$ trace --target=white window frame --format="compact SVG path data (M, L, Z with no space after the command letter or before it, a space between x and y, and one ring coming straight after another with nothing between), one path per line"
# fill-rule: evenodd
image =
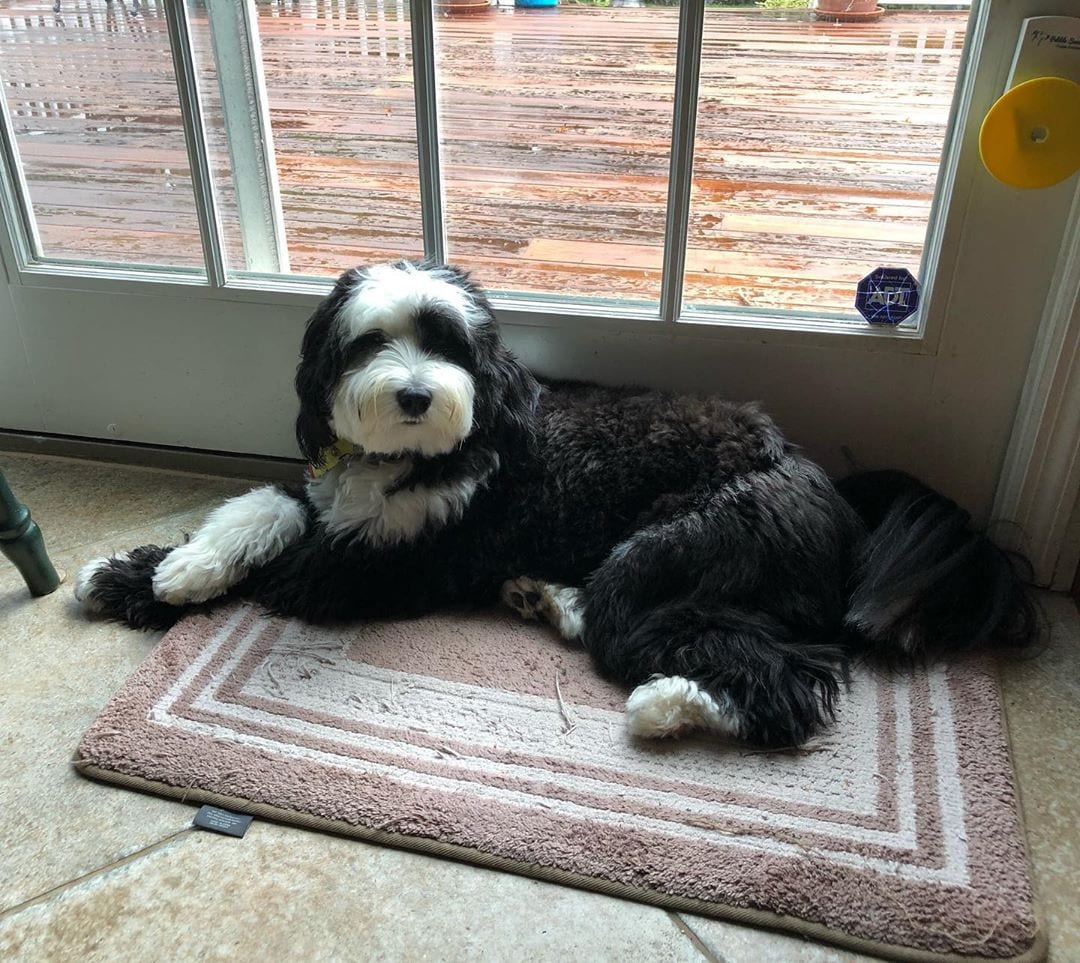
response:
M869 325L856 318L748 308L697 308L681 303L686 254L705 0L682 0L680 11L661 295L655 307L615 301L560 300L535 294L496 293L492 300L500 323L656 335L659 327L671 337L841 347L912 354L937 354L948 298L935 296L935 276L950 277L961 210L975 173L971 160L960 169L961 137L977 84L994 81L970 68L976 51L981 49L991 0L975 1L970 20L922 258L920 309L912 322L895 327ZM185 0L164 0L205 264L203 270L43 257L6 104L0 114L0 193L4 215L0 227L0 252L10 283L28 286L311 307L332 288L331 278L229 272L224 257L222 232L199 94L199 82ZM240 122L228 121L233 162L243 164L245 182L254 183L265 201L238 205L263 224L241 224L246 251L252 238L264 234L258 267L274 259L264 253L276 244L279 264L285 264L270 133L263 102L257 101L248 113L227 108L262 90L253 0L209 0L238 12L215 30L216 53L235 67L220 74L225 113ZM443 262L446 249L432 0L411 0L411 19L421 207L425 257ZM231 58L221 44L234 44Z

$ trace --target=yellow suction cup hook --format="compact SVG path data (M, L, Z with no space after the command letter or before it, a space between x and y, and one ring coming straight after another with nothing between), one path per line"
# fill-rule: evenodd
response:
M1003 183L1020 188L1039 188L1053 186L1080 169L1080 84L1061 77L1042 77L1022 83L1006 92L993 106L985 118L980 131L980 152L983 163L991 174Z

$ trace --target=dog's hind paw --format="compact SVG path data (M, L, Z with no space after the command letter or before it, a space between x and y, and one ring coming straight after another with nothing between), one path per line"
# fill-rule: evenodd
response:
M524 619L549 622L566 640L580 640L584 627L584 605L579 589L540 581L526 576L504 582L500 594L504 603Z
M706 730L725 735L740 735L739 719L728 698L717 699L694 681L680 676L657 676L634 688L626 703L626 724L631 734L643 738L661 738L681 736L696 730Z
M500 593L503 603L525 620L538 621L542 619L541 610L544 584L525 576L503 582Z

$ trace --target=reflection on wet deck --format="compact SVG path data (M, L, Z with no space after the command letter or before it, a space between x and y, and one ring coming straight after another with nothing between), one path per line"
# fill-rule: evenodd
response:
M830 24L753 9L710 8L707 13L687 280L689 301L770 307L848 309L856 279L881 263L917 270L966 23L960 12L892 12L875 24ZM494 288L614 297L655 298L659 291L677 19L675 7L601 8L565 4L554 11L501 9L482 16L437 21L447 225L451 256ZM161 2L65 0L55 15L52 0L0 0L0 70L44 249L55 256L188 265L201 263L196 220ZM361 262L421 252L408 12L406 0L274 0L258 3L260 36L292 271L325 274ZM202 4L191 3L229 257L240 268L243 257Z

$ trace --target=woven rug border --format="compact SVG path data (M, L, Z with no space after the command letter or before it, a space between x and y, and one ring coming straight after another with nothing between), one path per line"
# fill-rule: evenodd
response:
M857 937L823 925L787 915L683 897L496 855L485 851L429 838L389 832L196 788L182 788L101 767L76 755L71 760L76 771L85 778L188 803L209 804L280 823L447 859L651 905L673 912L684 912L795 935L856 952L905 963L1043 963L1047 958L1049 942L1037 892L1032 903L1037 926L1031 946L1022 954L1006 958L937 953ZM1030 871L1026 834L1022 835ZM1012 766L1011 742L1008 743L1009 759ZM1023 813L1020 807L1020 822L1023 827Z

